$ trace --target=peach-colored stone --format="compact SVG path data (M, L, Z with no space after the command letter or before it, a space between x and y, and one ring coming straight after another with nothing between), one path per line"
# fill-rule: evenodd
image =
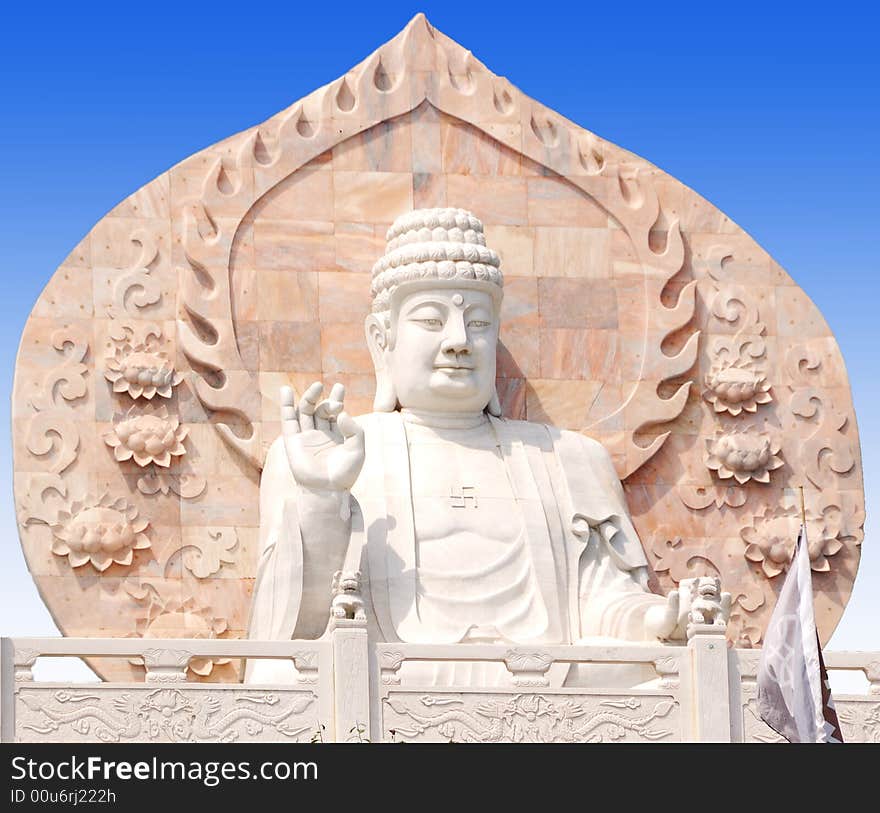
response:
M257 203L250 215L255 219L293 221L333 221L334 215L332 173L326 172L317 167L307 165L265 194Z
M259 525L258 496L258 484L253 477L247 477L230 475L218 476L210 478L204 493L193 500L185 500L180 503L181 523L188 526L210 525L239 526L237 525L255 527Z
M164 173L117 205L108 213L107 217L128 217L132 218L168 220L171 216L170 199L170 173Z
M321 329L321 345L322 369L325 375L332 376L342 372L368 374L374 370L365 340L363 323L337 323L323 322Z
M506 378L523 378L540 375L540 348L535 328L527 325L513 325L504 329L500 338L497 356L497 375Z
M595 203L584 193L561 178L551 177L528 178L528 224L536 226L565 226L585 228L605 228L608 224L608 213Z
M547 327L594 328L616 328L618 324L616 299L614 287L608 281L599 281L589 282L584 280L571 278L542 277L538 281L539 306L542 325Z
M412 172L416 175L434 175L443 174L441 143L441 114L433 106L426 102L411 113Z
M823 337L831 335L830 329L824 319L815 307L805 292L799 288L791 286L775 288L776 302L776 329L780 336L801 338L808 337Z
M267 220L257 220L254 225L254 243L256 268L261 269L270 269L288 271L311 271L332 270L335 266L334 224L314 221L291 223L287 221Z
M481 175L500 176L521 174L520 156L479 130L463 123L445 118L441 129L442 147L442 166L445 173L453 175Z
M523 179L516 177L506 177L463 175L447 175L447 200L454 206L466 203L468 208L488 226L500 224L509 225L527 225L526 183Z
M351 172L333 171L334 188L335 220L359 223L390 222L399 215L413 208L412 174L407 172L373 172L369 171Z
M592 331L581 329L545 329L540 330L540 377L548 379L561 379L565 380L590 377L589 353L589 344Z
M499 255L501 262L501 268L506 280L518 276L535 276L535 268L533 259L534 249L534 228L521 226L487 225L485 231L487 242Z
M337 222L335 226L335 256L336 266L342 270L360 273L370 273L373 265L378 257L383 253L385 245L385 229L370 223Z
M257 282L259 293L259 300L257 316L260 321L283 321L304 322L315 318L318 306L318 276L325 276L312 271L289 272L266 269L257 272Z
M599 382L583 380L551 380L534 378L528 381L526 397L527 407L527 420L548 423L562 428L577 430L581 429L587 420L589 406L601 386Z
M318 275L318 306L321 323L354 323L363 327L364 319L370 308L371 303L369 278L364 274L342 272Z
M542 276L562 276L592 279L607 279L609 275L609 254L610 232L605 228L563 228L539 226L535 228L534 259L535 267Z
M260 323L260 369L264 371L281 371L301 369L312 370L321 369L321 329L318 322L268 322Z
M413 174L413 204L415 208L439 208L446 207L448 203L446 188L446 175L440 174Z
M403 116L382 123L362 133L350 138L333 148L333 169L335 173L344 172L386 172L407 173L412 171L412 142L411 135L412 125L408 116Z
M92 274L87 267L60 266L43 291L32 312L34 316L50 319L64 318L85 319L93 317L93 307Z

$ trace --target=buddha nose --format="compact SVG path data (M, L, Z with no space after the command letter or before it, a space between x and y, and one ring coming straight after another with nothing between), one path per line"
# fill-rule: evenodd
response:
M448 319L446 323L444 336L441 345L442 352L456 354L470 352L470 343L463 317L457 315Z

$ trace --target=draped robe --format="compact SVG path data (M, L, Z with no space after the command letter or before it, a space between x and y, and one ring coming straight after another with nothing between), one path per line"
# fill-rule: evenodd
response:
M628 513L624 494L608 452L598 442L579 434L536 423L491 418L486 430L493 432L524 524L525 543L548 620L541 632L517 644L557 644L613 640L646 641L644 618L647 609L666 600L647 591L647 561ZM433 617L430 625L423 624L417 607L418 575L407 436L400 412L368 414L357 419L365 431L365 463L351 494L356 499L346 570L360 570L371 641L447 644L460 642L469 629L465 621ZM287 461L282 438L270 448L261 485L261 552L248 635L251 639L284 640L292 638L303 601L321 601L329 609L329 592L319 597L302 596L302 543L297 502L298 489ZM253 663L246 680L257 679L256 667L269 665ZM269 679L269 670L260 668L260 679Z

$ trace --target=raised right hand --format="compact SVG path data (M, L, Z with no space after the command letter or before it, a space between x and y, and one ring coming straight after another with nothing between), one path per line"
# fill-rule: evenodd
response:
M326 400L319 401L323 388L321 382L315 382L308 387L297 406L293 390L289 387L281 387L281 424L285 450L295 480L303 487L332 491L349 491L357 479L365 458L364 434L362 428L343 410L345 389L341 384L335 384Z

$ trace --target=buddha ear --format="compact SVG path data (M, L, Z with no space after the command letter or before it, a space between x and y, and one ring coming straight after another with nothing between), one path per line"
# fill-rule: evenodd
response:
M489 402L486 408L489 414L500 419L502 416L502 408L500 403L500 399L497 392L497 388L493 386L492 394Z
M389 350L389 330L385 313L367 315L365 322L365 331L367 343L374 366L376 381L376 390L373 407L375 412L394 412L397 408L397 397L387 362L387 354Z

